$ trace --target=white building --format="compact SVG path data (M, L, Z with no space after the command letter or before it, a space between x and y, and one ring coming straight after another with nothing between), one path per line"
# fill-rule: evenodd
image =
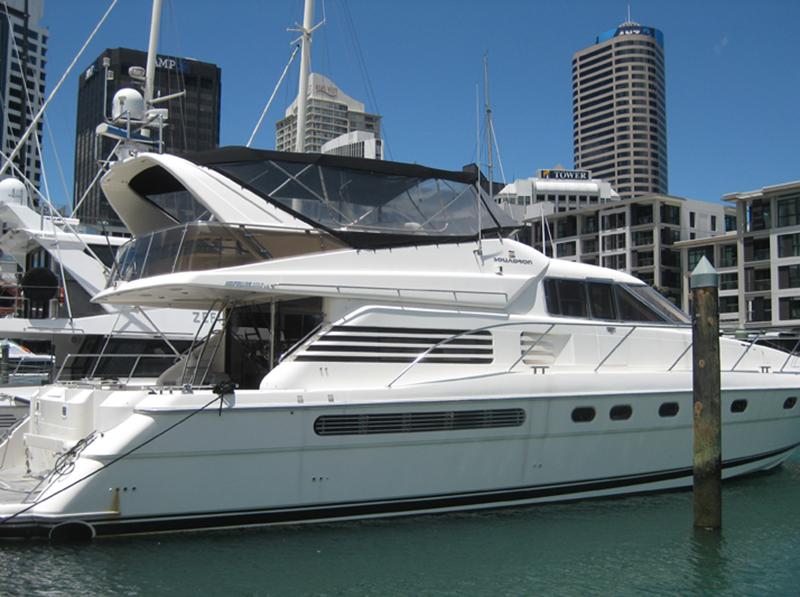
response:
M684 276L688 277L701 256L706 256L719 273L720 319L723 324L749 329L800 328L800 180L753 191L725 195L722 200L734 204L736 209L737 235L705 243L699 241L682 244L681 248L686 254ZM688 306L688 296L683 300Z
M0 149L7 156L13 152L45 100L46 53L49 30L38 25L43 15L44 0L5 0L0 7L0 86L2 116L2 127L0 131ZM27 140L24 149L13 162L20 172L38 188L41 177L41 161L37 146L42 136L42 122L39 121L34 134ZM27 65L24 76L21 67L22 63ZM9 170L6 174L16 174Z
M307 125L305 143L305 153L321 153L324 144L342 135L356 131L372 132L379 141L381 116L366 113L364 104L355 100L340 91L336 85L327 78L317 73L309 74ZM276 123L276 150L281 151L295 151L296 145L298 100L296 98L286 111L283 119Z
M382 140L375 137L374 133L369 133L362 131L349 132L323 144L321 149L323 153L351 157L356 157L372 159L383 159L383 153Z
M527 222L541 218L543 213L547 215L620 200L619 196L609 183L599 179L592 179L590 171L574 170L567 170L560 166L550 170L539 170L536 177L519 179L507 185L495 196L495 200L509 212L518 222Z

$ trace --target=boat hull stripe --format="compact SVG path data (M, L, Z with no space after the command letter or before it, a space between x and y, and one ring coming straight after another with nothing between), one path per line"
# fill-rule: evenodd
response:
M411 497L372 501L276 508L265 510L195 513L183 516L165 515L161 516L122 519L118 518L90 521L98 535L109 535L238 527L307 522L311 521L362 518L486 507L514 507L544 499L561 498L568 499L578 494L600 492L686 479L682 486L690 487L693 470L688 467L661 472L570 483L456 494ZM20 537L47 536L50 526L27 523L0 525L0 536L16 536ZM722 468L727 469L748 465L788 454L800 444L790 446L759 455L724 462Z

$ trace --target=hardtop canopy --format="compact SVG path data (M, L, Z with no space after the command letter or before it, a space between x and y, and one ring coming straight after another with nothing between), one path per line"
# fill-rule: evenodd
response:
M210 168L231 179L273 204L318 228L333 234L354 248L373 248L472 240L489 234L509 236L519 225L478 188L478 171L445 171L412 164L323 154L303 154L252 149L243 147L227 147L186 156L195 163Z

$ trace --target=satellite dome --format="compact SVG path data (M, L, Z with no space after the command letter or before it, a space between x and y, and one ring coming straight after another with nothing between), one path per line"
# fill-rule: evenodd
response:
M14 178L6 178L0 182L0 202L8 204L23 205L28 205L28 193L24 183Z
M129 115L132 120L142 120L144 116L145 108L144 100L140 92L134 89L128 88L124 88L117 91L114 96L112 102L112 120L116 120L121 117Z

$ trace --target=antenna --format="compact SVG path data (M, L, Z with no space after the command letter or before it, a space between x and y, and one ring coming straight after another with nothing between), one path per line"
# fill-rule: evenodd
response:
M631 16L630 5L628 5L627 8L627 22L631 22Z

